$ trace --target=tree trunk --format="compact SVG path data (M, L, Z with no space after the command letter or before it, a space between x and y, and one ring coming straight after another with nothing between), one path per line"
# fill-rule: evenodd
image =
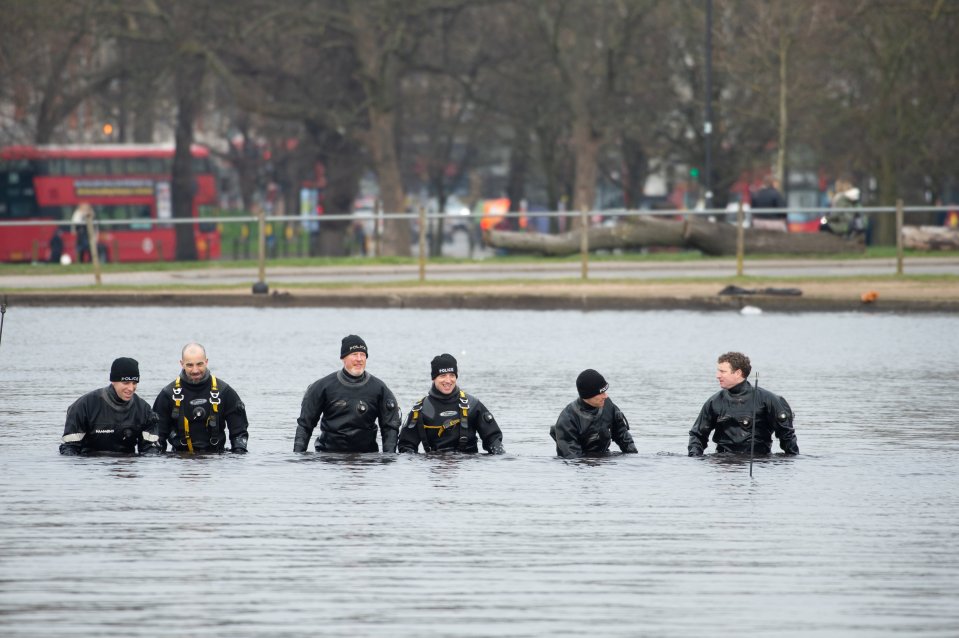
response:
M779 110L778 145L774 173L776 179L780 181L781 189L788 187L785 179L788 135L788 67L791 39L787 34L788 25L783 13L779 22L779 91L778 102ZM784 5L780 3L779 8L780 12L785 12Z
M193 141L193 125L198 112L201 98L200 86L204 75L204 62L201 55L188 55L177 66L175 77L175 89L178 106L175 135L176 145L173 162L171 182L173 218L186 219L192 218L195 189L192 154L191 149ZM195 229L193 224L175 224L175 261L195 261L197 257L195 237Z
M379 180L380 197L383 203L384 216L383 251L384 256L407 256L411 255L410 232L410 222L405 219L391 219L391 214L405 213L404 192L398 164L394 130L394 114L386 112L381 112L371 108L370 116L371 124L372 151L375 170Z
M362 160L356 146L335 132L328 132L323 137L323 160L326 165L326 177L325 212L332 214L347 214L353 212L353 205L359 190L359 183L363 168ZM321 221L319 252L324 256L344 256L349 254L347 238L352 226L351 221Z
M959 250L959 230L941 226L903 226L902 231L904 248L920 250Z
M693 248L712 256L736 255L736 227L730 224L699 221L681 221L642 217L610 227L593 227L588 230L589 250L616 249L632 249L648 247L670 247ZM850 241L828 233L787 233L748 228L744 230L744 249L747 254L824 254L861 253L865 249L862 241ZM489 231L485 237L490 246L521 252L531 252L553 256L571 255L579 252L581 233L577 231L558 235L504 231Z
M516 129L510 151L509 172L506 189L506 194L510 201L510 212L520 211L522 202L525 198L525 187L527 179L529 154L529 136L524 129ZM513 230L519 230L521 220L517 217L508 218L509 227Z
M879 164L880 170L879 185L880 191L879 200L879 206L895 206L897 196L896 173L893 167L895 161L884 148L880 150ZM872 242L877 245L892 246L896 244L896 232L895 215L876 213L869 215L870 223L873 227ZM865 192L865 185L861 185L861 190Z
M621 144L624 168L623 186L624 208L629 209L639 209L643 201L645 183L647 179L649 162L644 145L641 141L627 135L623 137Z
M744 232L744 250L746 254L818 255L864 252L865 246L861 240L847 240L830 233L787 233L762 229L746 228ZM728 256L735 255L737 251L737 230L736 225L693 220L687 221L683 236L689 247L698 249L706 255L719 256Z
M675 247L684 245L683 231L685 222L652 218L639 218L610 227L591 227L588 232L589 250L661 246ZM533 233L491 230L487 233L486 240L492 247L505 248L521 252L532 252L553 256L574 254L580 251L581 230L555 235Z
M350 15L354 32L355 51L362 68L362 80L366 94L369 131L364 137L372 157L374 171L377 175L384 214L383 256L411 256L410 225L407 219L392 219L391 215L405 212L405 195L400 172L395 131L395 114L393 110L396 90L394 83L398 81L395 76L390 52L383 50L384 42L368 15L369 7L363 3L356 2L350 5Z
M572 143L575 160L575 178L573 210L577 211L590 210L594 209L600 140L594 133L588 115L584 109L584 113L578 114L573 124ZM572 224L573 229L580 225L579 218L575 217Z

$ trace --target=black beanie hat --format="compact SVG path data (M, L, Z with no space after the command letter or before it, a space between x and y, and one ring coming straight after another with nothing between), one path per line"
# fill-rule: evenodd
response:
M111 367L110 378L110 382L130 381L138 383L140 378L138 366L138 362L131 358L121 357L114 360Z
M458 378L457 360L450 354L444 353L433 358L431 362L431 379L434 379L441 374L452 373Z
M579 374L576 380L576 385L579 396L583 399L589 399L608 390L608 384L602 375L594 369L586 369Z
M362 352L368 356L368 350L365 341L360 337L356 335L349 335L343 338L341 345L340 357L341 359L354 352Z

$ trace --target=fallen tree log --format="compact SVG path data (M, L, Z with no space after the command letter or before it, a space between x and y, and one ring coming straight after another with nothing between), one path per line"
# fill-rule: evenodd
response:
M695 220L685 221L642 217L608 227L591 227L588 232L588 244L590 251L616 249L636 249L648 247L672 247L697 249L706 255L727 256L736 254L737 229L734 225ZM862 253L866 247L861 240L847 240L829 233L794 233L748 228L743 230L745 254L823 254ZM581 233L576 231L555 235L523 232L489 230L484 236L489 246L520 252L537 253L549 256L562 256L580 252Z
M942 226L902 226L903 248L922 250L959 250L959 230Z
M830 233L789 233L762 229L746 228L744 232L744 251L746 255L770 254L811 255L864 253L865 245L863 239L846 239ZM692 220L685 223L684 239L689 247L698 249L704 254L714 256L728 256L735 255L737 251L737 227L731 224Z
M591 227L588 234L589 250L606 250L620 248L665 247L682 247L685 243L683 237L683 221L648 218L640 218L610 226ZM554 235L548 234L490 230L485 235L487 243L496 248L502 248L522 252L532 252L550 256L562 256L580 252L581 234L580 230Z

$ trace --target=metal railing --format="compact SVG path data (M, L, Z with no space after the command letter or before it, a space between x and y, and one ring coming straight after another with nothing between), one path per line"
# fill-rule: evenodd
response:
M339 221L370 224L373 230L370 256L383 255L382 246L384 225L391 220L404 220L417 223L418 229L416 246L419 282L426 281L429 258L427 251L427 240L429 232L436 232L437 220L466 222L471 230L479 224L480 216L454 216L444 213L429 213L423 208L416 212L392 213L374 212L374 216L358 216L354 214L327 214L319 216L286 215L280 216L252 215L193 218L172 218L160 220L128 219L94 219L88 223L88 235L95 238L99 229L153 225L208 225L255 224L256 232L233 234L233 259L251 258L250 244L255 242L258 265L258 280L253 286L254 292L267 292L266 267L268 258L311 256L309 228L329 222ZM623 209L580 211L510 212L496 215L497 219L518 220L524 218L578 218L581 228L588 228L592 218L667 217L699 217L724 219L732 214L736 215L737 237L736 261L738 277L743 275L746 254L744 236L746 210L740 205L736 211L724 209L694 210L669 209L655 210L629 210ZM906 214L941 212L942 206L904 206L901 199L895 207L860 207L842 210L867 214L895 214L896 252L896 274L901 275L904 271L903 227ZM748 210L749 215L796 213L807 215L826 215L837 210L829 207L770 209L755 208ZM68 220L2 220L0 224L0 233L4 228L34 226L61 227L73 225ZM589 278L590 250L588 232L580 234L580 274L582 279ZM101 283L101 269L93 249L91 253L97 286ZM39 247L35 245L33 252L35 262L39 253ZM157 253L162 260L162 250Z

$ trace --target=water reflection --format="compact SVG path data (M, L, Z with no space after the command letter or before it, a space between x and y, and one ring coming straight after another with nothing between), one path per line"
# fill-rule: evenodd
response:
M326 635L400 636L691 635L948 636L959 623L959 561L954 552L959 492L954 466L959 440L954 424L959 398L942 387L959 373L959 343L939 336L954 333L959 320L950 316L766 315L748 318L730 313L552 313L231 309L214 323L206 309L57 309L10 309L4 334L0 402L0 512L0 631L5 635L147 636L187 634L211 636ZM389 384L406 410L428 387L429 361L437 352L453 352L460 361L462 386L482 397L504 430L507 456L293 454L292 441L303 389L336 366L340 337L361 333L371 348L370 370ZM196 338L207 346L212 368L243 395L251 420L250 455L63 458L56 454L66 408L79 395L106 381L104 368L114 356L132 355L141 362L140 395L150 402L175 372L180 345ZM687 432L704 400L715 391L715 356L732 348L748 352L767 386L784 395L796 411L801 457L756 456L750 479L748 455L686 457ZM611 383L611 395L629 418L640 453L570 461L558 459L547 431L561 409L575 396L574 376L585 367L597 367ZM443 324L457 329L422 340L423 327ZM129 325L135 336L120 346L114 336ZM187 608L189 623L170 620Z
M348 470L354 470L361 471L364 466L377 465L387 465L395 462L398 458L394 455L386 454L363 454L359 453L351 454L317 453L298 453L298 458L292 460L296 462L321 463L344 467Z

